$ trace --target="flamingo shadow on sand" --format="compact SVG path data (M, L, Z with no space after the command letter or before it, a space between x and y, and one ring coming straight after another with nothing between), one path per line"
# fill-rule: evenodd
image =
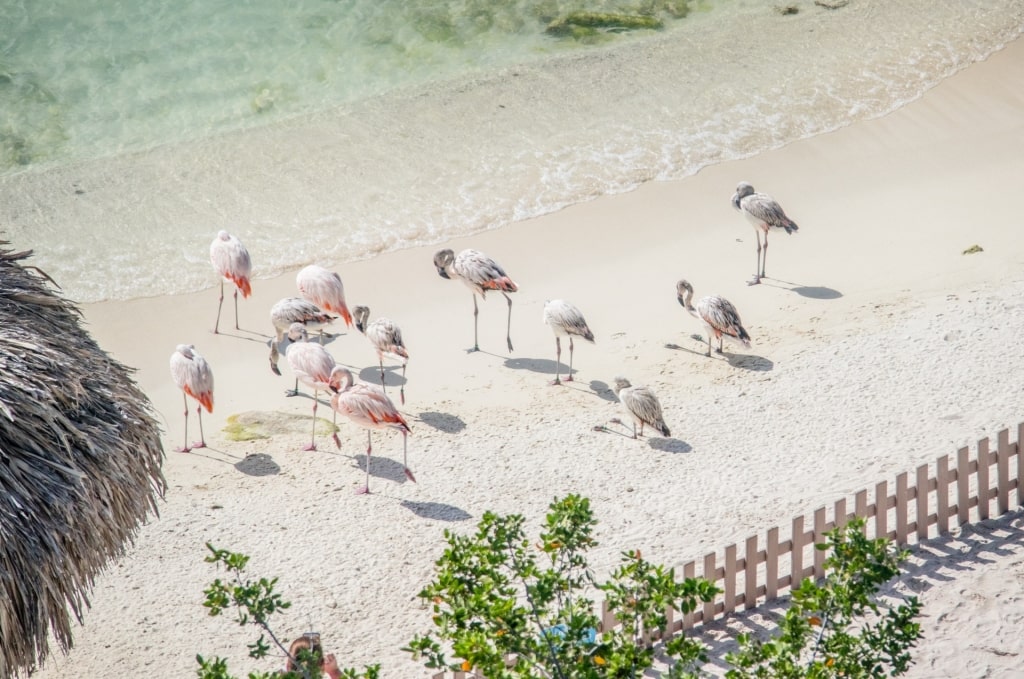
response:
M684 441L674 438L667 438L653 437L648 439L648 445L652 448L663 452L676 453L688 453L693 451L692 446Z
M466 429L466 424L462 419L455 415L433 411L421 412L418 420L438 430L448 433L456 433Z
M618 399L610 385L600 380L591 380L588 386L593 393L604 400L611 402L618 402Z
M828 300L841 298L844 295L839 291L829 287L823 286L809 286L777 279L765 279L773 281L765 285L797 293L801 296L814 299Z
M433 502L416 502L404 500L400 503L404 508L408 509L414 514L420 517L430 519L453 522L470 520L473 516L461 508L446 504Z
M280 466L275 462L271 456L263 453L256 453L245 456L245 458L234 464L235 468L244 474L255 477L272 476L279 474L281 470Z
M507 358L504 362L505 367L517 370L526 370L539 373L554 374L556 367L561 365L550 359L520 358Z
M731 354L726 354L726 360L731 366L744 369L751 371L764 372L770 371L774 369L774 362L767 358L755 355Z
M386 457L375 455L370 455L370 463L369 476L388 480L400 483L405 483L407 479L405 471L405 466L401 463ZM359 469L365 473L367 470L367 454L357 454L351 456L358 466Z
M401 387L407 384L407 379L394 371L401 371L402 365L394 365L392 366L384 366L384 384L388 387ZM381 381L381 372L379 366L371 366L362 369L358 374L359 379L365 382L378 385Z

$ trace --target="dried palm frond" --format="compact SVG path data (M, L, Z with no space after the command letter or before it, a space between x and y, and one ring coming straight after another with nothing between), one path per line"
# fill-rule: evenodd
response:
M3 248L8 242L0 240L0 677L16 676L33 670L49 653L49 629L65 653L72 645L71 614L81 621L95 577L123 551L167 487L161 471L163 449L150 402L130 377L131 370L107 355L80 325L79 309L46 286L46 275L19 262L32 254Z

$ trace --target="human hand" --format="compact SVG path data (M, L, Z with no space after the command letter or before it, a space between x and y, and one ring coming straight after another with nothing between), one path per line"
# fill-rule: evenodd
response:
M335 656L333 653L325 655L323 662L322 668L327 676L331 679L340 679L341 676L341 672Z

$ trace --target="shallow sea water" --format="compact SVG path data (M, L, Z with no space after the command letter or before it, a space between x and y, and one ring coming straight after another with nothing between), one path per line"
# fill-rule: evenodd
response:
M0 44L0 238L36 251L35 259L74 299L85 302L198 290L216 283L207 256L209 242L221 227L238 234L253 255L257 278L316 261L343 270L343 263L385 251L499 227L649 181L684 178L709 164L750 155L893 110L1019 36L1024 24L1024 0L955 2L856 0L836 11L800 1L798 14L782 16L769 3L739 0L690 2L688 17L667 20L663 30L597 34L580 40L551 37L543 29L550 17L582 4L550 0L431 2L305 0L284 5L261 0L242 2L127 3L111 0L24 2L0 6L0 25L13 27ZM587 8L616 9L611 0Z

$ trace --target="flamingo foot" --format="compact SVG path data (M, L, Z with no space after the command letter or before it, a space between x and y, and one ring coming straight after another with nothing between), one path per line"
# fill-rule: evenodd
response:
M192 449L188 447L177 447L173 450L176 452L183 453L189 453Z
M513 353L513 346L511 341L509 337L507 341L508 348L509 354Z
M756 275L753 277L747 282L748 286L751 286L760 284L761 280L762 277L760 275Z
M303 451L316 451L317 449L315 443L311 443L306 446L303 447Z
M340 439L337 433L336 432L332 434L332 437L335 443L337 448L340 450L341 448L341 444Z
M561 381L557 378L556 379L548 382L549 386L556 386L561 385Z
M472 353L480 351L479 347L477 346L473 346L475 347L466 350L466 353Z
M355 492L356 495L360 495L369 494L370 492L368 486L364 485L364 486L359 487Z
M565 378L564 379L565 382L570 382L574 381L574 378L570 375Z
M204 440L201 441L192 443L192 447L193 449L198 448L204 448L208 447Z
M286 390L285 392L285 396L288 397L294 397L299 395L299 391L296 389L292 390Z
M724 354L723 350L719 348L720 349L715 349L715 353L722 355L724 355Z
M410 469L406 467L407 468L404 468L405 475L407 479L414 483L416 483L416 479Z

